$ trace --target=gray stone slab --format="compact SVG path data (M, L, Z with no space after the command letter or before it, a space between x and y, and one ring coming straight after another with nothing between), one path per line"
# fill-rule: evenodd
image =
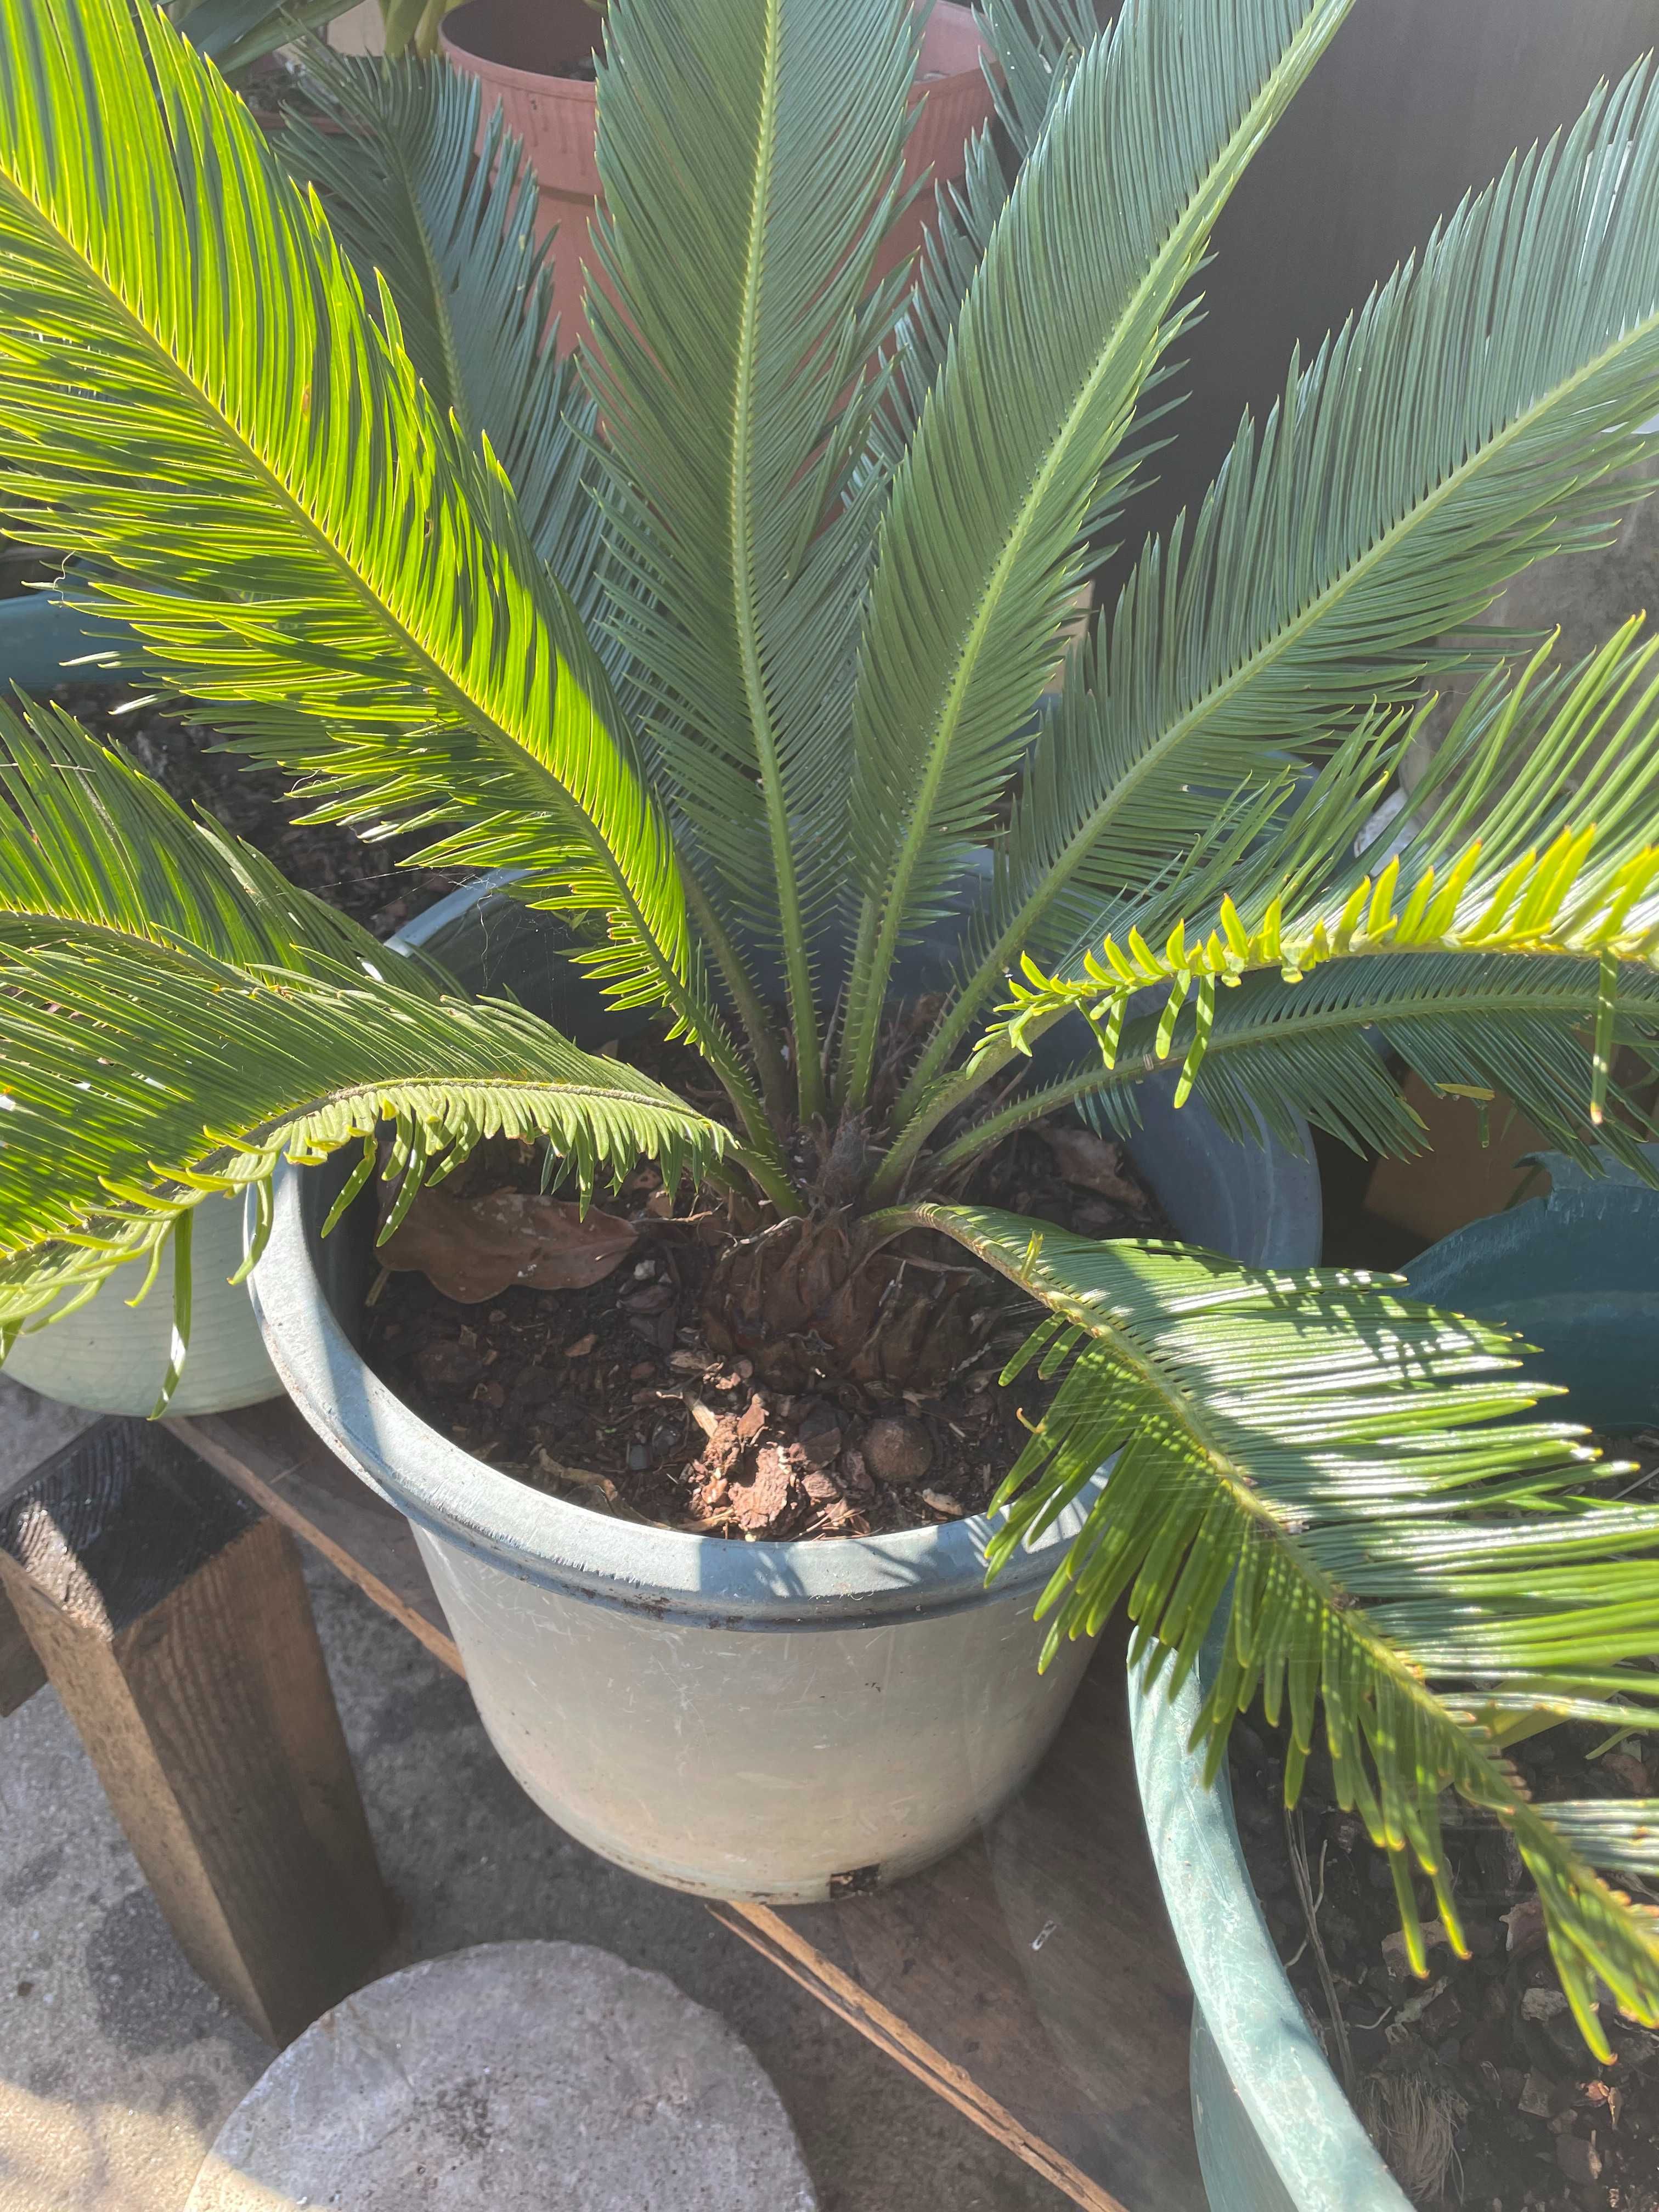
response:
M341 2212L814 2212L817 2201L784 2106L746 2046L716 2017L666 1980L586 1945L524 1942L484 1945L410 1967L360 1991L319 2020L273 2064L228 2119L200 2173L185 2212L270 2212L275 2204L339 2208Z

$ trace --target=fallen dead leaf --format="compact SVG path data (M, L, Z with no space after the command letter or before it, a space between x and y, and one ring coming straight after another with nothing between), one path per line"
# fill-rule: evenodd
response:
M457 1199L440 1188L422 1190L397 1231L379 1250L380 1263L391 1271L422 1270L440 1291L462 1304L481 1304L515 1285L545 1290L586 1288L608 1276L636 1243L634 1224L592 1207L584 1217L576 1203L549 1195L501 1189L471 1199Z
M1065 1181L1143 1212L1146 1204L1142 1192L1121 1174L1121 1149L1086 1129L1042 1126L1038 1132L1054 1156L1058 1171Z

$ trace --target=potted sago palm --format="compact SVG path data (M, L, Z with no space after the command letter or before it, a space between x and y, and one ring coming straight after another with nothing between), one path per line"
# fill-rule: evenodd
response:
M1659 102L1640 71L1453 217L1240 436L1201 508L1141 560L1034 718L1101 534L1133 492L1218 210L1346 15L1346 0L1133 0L1108 33L1057 0L990 15L1013 179L982 137L912 289L873 273L899 205L917 28L907 0L613 0L598 79L602 268L580 375L553 360L522 166L463 168L477 96L437 65L353 72L319 198L298 188L214 70L143 0L0 0L0 452L16 532L75 550L89 592L252 757L283 766L315 811L375 835L428 823L443 861L489 879L394 957L317 907L55 715L8 719L0 1316L13 1331L187 1231L210 1194L245 1194L266 1342L308 1420L414 1523L495 1741L539 1802L602 1851L686 1887L783 1899L855 1891L923 1863L994 1807L1041 1753L1096 1631L1124 1602L1146 1680L1186 1695L1212 1623L1220 1635L1191 1731L1210 1772L1252 1701L1291 1726L1291 1796L1316 1743L1391 1869L1419 1966L1419 1877L1456 1943L1438 1836L1445 1791L1504 1824L1534 1879L1564 1989L1592 2047L1606 2048L1597 2001L1659 2018L1659 1938L1606 1870L1659 1871L1655 1806L1532 1802L1503 1753L1512 1723L1651 1711L1659 1635L1659 1513L1597 1498L1595 1454L1538 1399L1502 1330L1408 1303L1391 1284L1291 1264L1268 1200L1305 1127L1409 1151L1398 1064L1443 1087L1502 1087L1570 1158L1643 1162L1614 1060L1659 1041L1653 647L1629 632L1561 678L1466 624L1532 558L1601 539L1633 494L1659 399ZM677 1526L629 1514L573 1459L510 1472L423 1422L363 1358L376 1262L493 1147L544 1153L564 1255L626 1254L655 1346L642 1388L696 1443ZM1030 1426L986 1514L918 1504L912 1526L848 1534L860 1474L779 1407L804 1395L909 1444L1012 1325L1008 1384ZM1103 1239L989 1199L1007 1149L1072 1108L1127 1143L1181 1232L1201 1185L1261 1200L1235 1255L1157 1237ZM1388 859L1364 832L1438 672L1489 664ZM587 1352L544 1321L556 1387ZM756 1519L762 1492L817 1519Z

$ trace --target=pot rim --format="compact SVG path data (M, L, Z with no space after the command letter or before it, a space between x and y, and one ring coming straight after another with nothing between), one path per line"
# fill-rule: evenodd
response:
M354 1349L322 1291L303 1215L301 1170L285 1163L277 1171L271 1237L249 1286L273 1367L307 1420L356 1474L420 1528L534 1584L622 1607L723 1627L797 1627L950 1609L1029 1590L1051 1573L1060 1546L1078 1532L1105 1471L1036 1546L1012 1559L988 1594L983 1555L993 1527L987 1515L884 1535L746 1543L616 1519L540 1492L468 1454L406 1407Z
M1166 1908L1194 1992L1195 2008L1212 2039L1241 2106L1295 2206L1323 2212L1413 2212L1408 2200L1372 2143L1311 2031L1272 1941L1243 1859L1225 1765L1212 1789L1205 1786L1200 1758L1188 1747L1219 1655L1219 1636L1213 1633L1199 1665L1172 1698L1161 1682L1148 1690L1138 1668L1129 1669L1130 1723L1143 1814Z
M544 1493L475 1458L422 1420L371 1370L353 1346L323 1292L306 1223L301 1169L283 1162L274 1180L271 1237L248 1287L272 1365L307 1421L357 1475L418 1526L530 1583L611 1605L720 1626L781 1628L939 1613L1016 1596L1034 1597L1085 1522L1110 1463L1051 1525L1015 1554L988 1589L983 1560L994 1526L988 1514L877 1536L740 1542L616 1519ZM410 955L499 892L514 870L479 877L429 908L388 940L387 950ZM1270 1144L1261 1156L1274 1189L1317 1180L1313 1166L1292 1162ZM257 1204L250 1192L246 1218L251 1237Z
M918 62L918 77L908 96L913 106L926 96L982 76L981 58L988 51L979 33L972 8L963 0L935 0L923 32ZM556 99L593 110L598 90L594 82L512 65L465 46L446 26L440 33L441 48L448 62L487 83L539 100ZM971 32L974 42L969 54L967 41Z

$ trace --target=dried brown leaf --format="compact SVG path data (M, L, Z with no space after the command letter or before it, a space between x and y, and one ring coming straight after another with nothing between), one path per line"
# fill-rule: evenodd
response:
M422 1189L394 1235L380 1249L379 1259L391 1271L420 1270L441 1293L463 1304L480 1304L515 1285L550 1290L586 1288L609 1275L634 1247L637 1235L632 1224L592 1207L584 1218L576 1203L544 1194L501 1189L471 1199L454 1198L441 1188Z

